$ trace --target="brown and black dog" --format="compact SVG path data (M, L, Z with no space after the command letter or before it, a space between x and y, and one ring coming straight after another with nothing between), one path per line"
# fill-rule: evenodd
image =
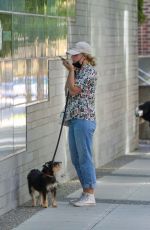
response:
M48 206L48 200L47 195L50 190L51 194L51 201L52 207L57 207L56 199L56 195L57 185L58 183L56 179L56 174L61 168L61 162L55 162L49 161L44 164L42 169L41 171L37 169L32 169L27 176L29 192L32 198L32 206L36 206L36 198L35 193L36 191L39 192L40 198L40 205L45 208L49 207Z

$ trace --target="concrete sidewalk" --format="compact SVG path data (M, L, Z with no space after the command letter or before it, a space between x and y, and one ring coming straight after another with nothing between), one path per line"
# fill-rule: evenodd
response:
M14 229L19 230L60 230L58 229L65 230L113 230L150 230L150 146L143 146L140 150L135 152L128 156L131 160L117 168L118 169L113 168L110 174L105 175L97 180L96 197L97 205L93 207L73 207L67 202L71 198L78 197L82 190L78 190L68 196L64 202L58 202L58 208L55 209L50 207L40 211Z

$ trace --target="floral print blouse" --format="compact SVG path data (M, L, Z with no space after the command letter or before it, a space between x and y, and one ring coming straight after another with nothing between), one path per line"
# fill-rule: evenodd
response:
M68 101L68 103L66 113L66 120L69 120L73 118L83 119L90 120L95 120L95 91L97 78L96 77L97 73L93 66L89 64L84 64L81 69L75 71L75 85L80 87L82 91L81 92L80 94L73 96L70 95Z

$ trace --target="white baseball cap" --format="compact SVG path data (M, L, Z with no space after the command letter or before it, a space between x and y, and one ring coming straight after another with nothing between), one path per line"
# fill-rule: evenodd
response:
M72 55L76 55L82 53L91 54L91 46L86 42L82 41L77 43L76 43L74 47L67 51L66 53Z

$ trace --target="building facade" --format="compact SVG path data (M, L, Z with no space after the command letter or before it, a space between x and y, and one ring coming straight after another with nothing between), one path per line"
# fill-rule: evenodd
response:
M97 168L112 160L118 156L126 154L132 151L137 147L138 139L138 134L137 123L134 112L138 102L137 58L138 54L137 43L137 6L135 0L75 0L64 0L52 1L46 0L40 1L16 0L12 0L12 5L8 0L4 2L0 0L0 81L1 97L0 101L1 109L1 122L0 135L1 139L0 156L0 215L30 199L28 192L26 176L31 168L41 168L42 164L47 161L52 159L56 144L60 127L59 120L59 114L63 110L65 102L64 87L66 79L66 72L60 61L59 55L64 56L67 48L72 46L76 41L86 41L91 44L93 53L97 60L98 81L97 85L96 102L97 127L94 139L94 160ZM75 175L70 159L67 138L67 129L65 126L61 139L57 154L55 159L63 162L62 173L59 181L63 182L69 179Z

